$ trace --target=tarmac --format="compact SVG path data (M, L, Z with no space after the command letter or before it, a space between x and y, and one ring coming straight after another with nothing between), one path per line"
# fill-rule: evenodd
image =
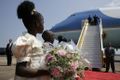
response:
M16 62L16 60L13 56L12 61L12 65L11 66L7 66L7 60L6 56L0 56L0 80L14 80L15 68Z
M12 62L12 65L11 66L7 66L7 59L5 55L4 56L0 56L0 80L14 80L15 70L16 60L13 56L12 60L13 58ZM120 56L116 56L115 59L115 63L116 73L120 73ZM105 71L105 68L100 69L103 71ZM111 68L110 71L111 73Z

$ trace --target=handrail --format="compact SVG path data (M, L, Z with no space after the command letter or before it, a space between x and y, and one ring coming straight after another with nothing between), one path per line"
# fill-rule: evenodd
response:
M101 49L103 52L103 39L102 35L103 35L102 23L102 19L100 19L99 23L100 33L100 37Z
M88 26L88 20L83 20L82 24L83 22L83 27L78 41L77 46L79 49L82 47L84 39L84 37L86 33Z
M103 45L103 35L102 37L103 33L102 22L102 20L101 18L99 22L100 34L100 42L101 52L102 56L101 54L101 59L102 65L104 63L103 60L103 54L104 50Z

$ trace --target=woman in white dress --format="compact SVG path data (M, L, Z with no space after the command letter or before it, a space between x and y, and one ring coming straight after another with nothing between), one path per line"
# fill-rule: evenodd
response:
M43 18L41 14L34 10L35 6L33 2L27 1L22 2L18 7L17 10L17 14L19 19L22 19L22 21L24 25L27 30L27 33L25 33L19 37L17 39L13 44L12 49L13 53L15 56L17 60L16 68L15 79L16 80L50 80L50 74L47 70L47 69L45 61L46 54L43 51L42 46L42 42L36 39L37 32L38 33L42 33L44 28L43 23Z

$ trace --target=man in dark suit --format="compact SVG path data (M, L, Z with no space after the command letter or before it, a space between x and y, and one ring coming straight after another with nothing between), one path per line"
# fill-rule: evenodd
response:
M7 65L10 66L12 61L12 53L11 49L12 45L12 39L10 39L9 42L6 47L6 51L7 61Z
M115 52L114 48L110 45L112 44L108 44L108 45L105 49L106 62L106 72L108 72L111 64L112 72L115 73L115 69L114 60Z

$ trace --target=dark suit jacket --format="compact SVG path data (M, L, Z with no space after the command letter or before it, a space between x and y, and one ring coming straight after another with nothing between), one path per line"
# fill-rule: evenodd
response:
M106 58L113 58L115 54L115 52L114 48L110 47L112 48L108 47L106 48L105 49L105 54Z

